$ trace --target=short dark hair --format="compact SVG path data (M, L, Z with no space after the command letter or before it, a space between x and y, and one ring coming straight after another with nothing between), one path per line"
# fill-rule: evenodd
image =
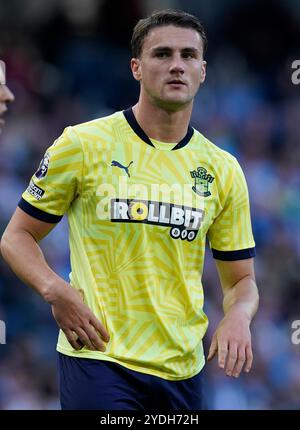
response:
M139 20L134 28L131 42L132 56L136 58L140 57L142 50L144 39L152 28L163 26L172 25L177 27L190 28L195 30L201 35L203 46L203 55L206 51L207 47L207 38L203 27L198 18L181 10L173 9L163 9L165 10L154 11L151 15L144 19Z

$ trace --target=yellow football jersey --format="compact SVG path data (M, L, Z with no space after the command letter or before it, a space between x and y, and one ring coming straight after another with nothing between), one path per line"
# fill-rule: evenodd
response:
M149 139L136 121L132 108L109 116L67 128L48 150L19 203L21 209L40 220L56 223L67 213L69 226L71 264L70 285L81 291L85 302L106 328L110 336L106 351L74 350L61 330L56 348L59 352L72 356L112 361L133 370L158 376L170 380L182 380L193 376L199 372L204 364L202 340L208 325L207 317L203 311L203 290L201 282L206 240L208 236L214 257L223 260L237 260L255 256L255 246L252 234L247 187L243 173L237 161L233 156L217 147L192 127L188 127L186 136L178 143L165 143Z

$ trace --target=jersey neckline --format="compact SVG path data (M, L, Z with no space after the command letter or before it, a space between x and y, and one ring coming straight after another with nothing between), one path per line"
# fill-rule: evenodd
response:
M123 111L123 113L129 125L134 132L136 134L145 142L149 145L156 149L160 149L153 144L148 136L141 127L138 123L133 112L132 107L129 108ZM171 150L176 150L182 148L188 144L192 137L194 133L194 130L189 124L187 132L183 139L172 148Z

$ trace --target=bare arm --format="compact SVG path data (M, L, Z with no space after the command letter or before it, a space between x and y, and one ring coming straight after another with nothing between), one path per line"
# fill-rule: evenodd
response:
M216 260L216 264L223 292L223 307L225 316L220 323L213 337L209 353L208 360L212 359L218 351L219 366L225 369L227 375L238 377L244 366L246 372L250 371L252 364L253 358L251 342L250 323L258 308L259 297L255 279L253 259L247 259L235 261L224 261Z
M242 309L251 321L257 310L258 306L258 292L256 284L254 269L253 258L235 261L226 261L216 260L216 264L223 292L223 307L225 315L234 308L238 308Z
M93 350L97 349L104 351L105 347L97 332L101 334L103 340L108 341L109 339L108 334L101 323L83 302L79 293L53 271L49 266L46 261L38 243L55 227L55 225L38 220L28 215L19 208L17 208L1 239L1 252L3 257L19 278L38 293L51 305L53 315L60 328L64 331L68 340L74 349L80 349L84 345Z

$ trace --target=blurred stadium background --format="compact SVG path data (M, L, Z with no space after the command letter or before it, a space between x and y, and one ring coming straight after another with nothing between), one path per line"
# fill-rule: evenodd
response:
M214 362L206 366L206 392L210 409L300 409L300 346L291 343L291 322L300 319L300 164L299 130L300 118L300 85L292 85L292 62L300 57L300 8L298 0L228 0L223 2L215 0L128 0L124 1L102 0L0 0L0 58L6 62L8 84L17 97L8 114L6 127L0 138L0 235L4 229L32 173L36 169L45 150L66 126L108 114L134 104L138 94L138 85L133 79L129 68L131 31L138 19L157 8L176 7L196 14L205 26L209 42L207 57L209 74L194 104L193 124L213 142L237 156L245 172L250 192L253 225L257 248L256 269L261 298L260 310L253 324L254 367L251 373L236 380L225 377ZM0 319L5 321L7 329L7 345L0 345L0 409L59 409L56 376L56 346L57 327L52 318L50 307L28 288L23 285L0 258ZM211 255L208 249L204 274L205 306L210 322L206 343L206 347L221 316L221 291ZM67 239L67 223L65 218L42 244L49 264L67 279L69 271L69 259Z

